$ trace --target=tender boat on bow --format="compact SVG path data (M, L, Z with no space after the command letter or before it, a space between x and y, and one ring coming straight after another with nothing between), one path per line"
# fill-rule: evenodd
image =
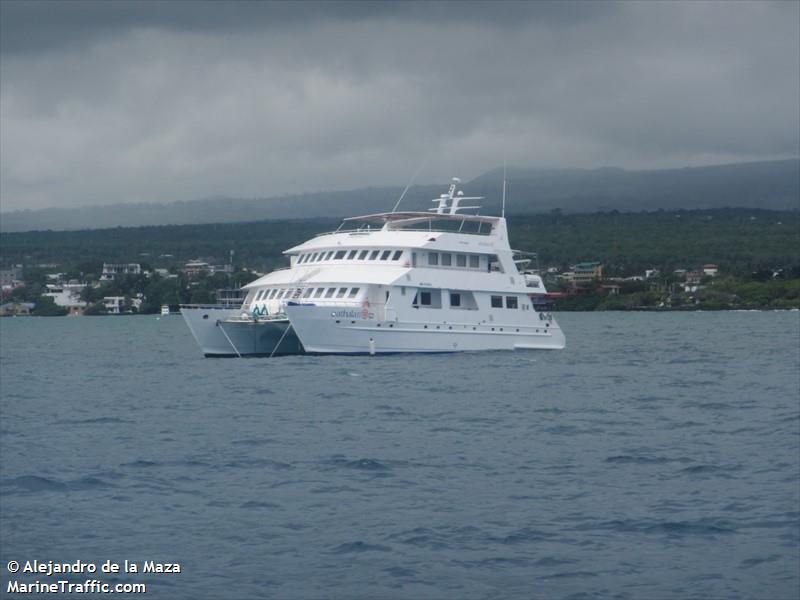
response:
M320 235L286 251L291 267L270 273L243 287L248 293L239 311L212 323L216 352L203 352L216 355L227 344L228 355L301 353L350 354L517 349L562 349L566 338L551 313L537 312L530 298L532 283L517 267L528 260L519 259L509 244L505 218L462 213L477 206L461 206L463 200L477 200L457 191L458 179L454 179L447 193L434 200L438 205L429 212L388 212L346 219L337 231ZM536 277L536 293L545 293L541 279Z

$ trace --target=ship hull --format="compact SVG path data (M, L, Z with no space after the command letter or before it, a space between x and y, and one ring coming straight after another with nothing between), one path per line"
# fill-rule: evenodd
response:
M303 347L291 328L288 319L252 322L232 321L228 320L240 315L241 311L238 307L234 308L210 305L181 306L181 314L205 357L272 356L303 353Z
M434 353L468 351L534 349L563 349L565 345L564 335L554 318L537 326L509 325L492 324L404 322L400 320L388 321L359 318L341 318L342 311L328 306L324 307L298 304L286 306L286 313L307 353L322 354Z

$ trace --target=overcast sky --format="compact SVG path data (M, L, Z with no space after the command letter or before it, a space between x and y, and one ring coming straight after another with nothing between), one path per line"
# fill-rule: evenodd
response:
M378 185L404 185L422 163L418 183L441 182L456 174L468 179L501 164L532 167L596 167L657 168L791 157L800 154L800 3L792 0L773 2L613 2L369 3L21 2L0 1L0 196L3 210L139 202L165 202L221 196L253 197Z

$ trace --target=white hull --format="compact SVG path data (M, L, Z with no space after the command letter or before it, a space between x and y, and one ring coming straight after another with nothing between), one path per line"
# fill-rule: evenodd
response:
M278 319L254 321L250 320L236 320L220 321L219 326L227 336L229 343L229 347L233 347L239 356L276 356L304 354L304 348L290 324L288 319Z
M292 329L286 331L289 326L288 318L266 321L245 321L231 320L241 315L241 309L208 305L182 306L181 313L205 357L262 356L296 354L304 353L302 345Z
M221 329L218 327L217 323L240 313L241 309L209 305L181 306L180 312L204 355L208 357L213 356L237 356L235 351Z
M475 323L450 323L382 321L357 317L352 319L335 317L338 311L329 306L323 307L311 305L288 305L285 310L307 353L334 354L403 353L432 353L466 351L530 349L562 349L565 345L565 336L554 319L533 326Z

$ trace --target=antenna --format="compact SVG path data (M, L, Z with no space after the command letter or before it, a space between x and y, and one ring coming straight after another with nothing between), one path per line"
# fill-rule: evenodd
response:
M506 192L506 159L504 155L503 174L502 199L502 204L501 217L505 217Z
M427 161L428 155L426 155L423 160L416 172L412 176L392 210L392 213L396 212L396 211L405 195L412 184L423 168Z

